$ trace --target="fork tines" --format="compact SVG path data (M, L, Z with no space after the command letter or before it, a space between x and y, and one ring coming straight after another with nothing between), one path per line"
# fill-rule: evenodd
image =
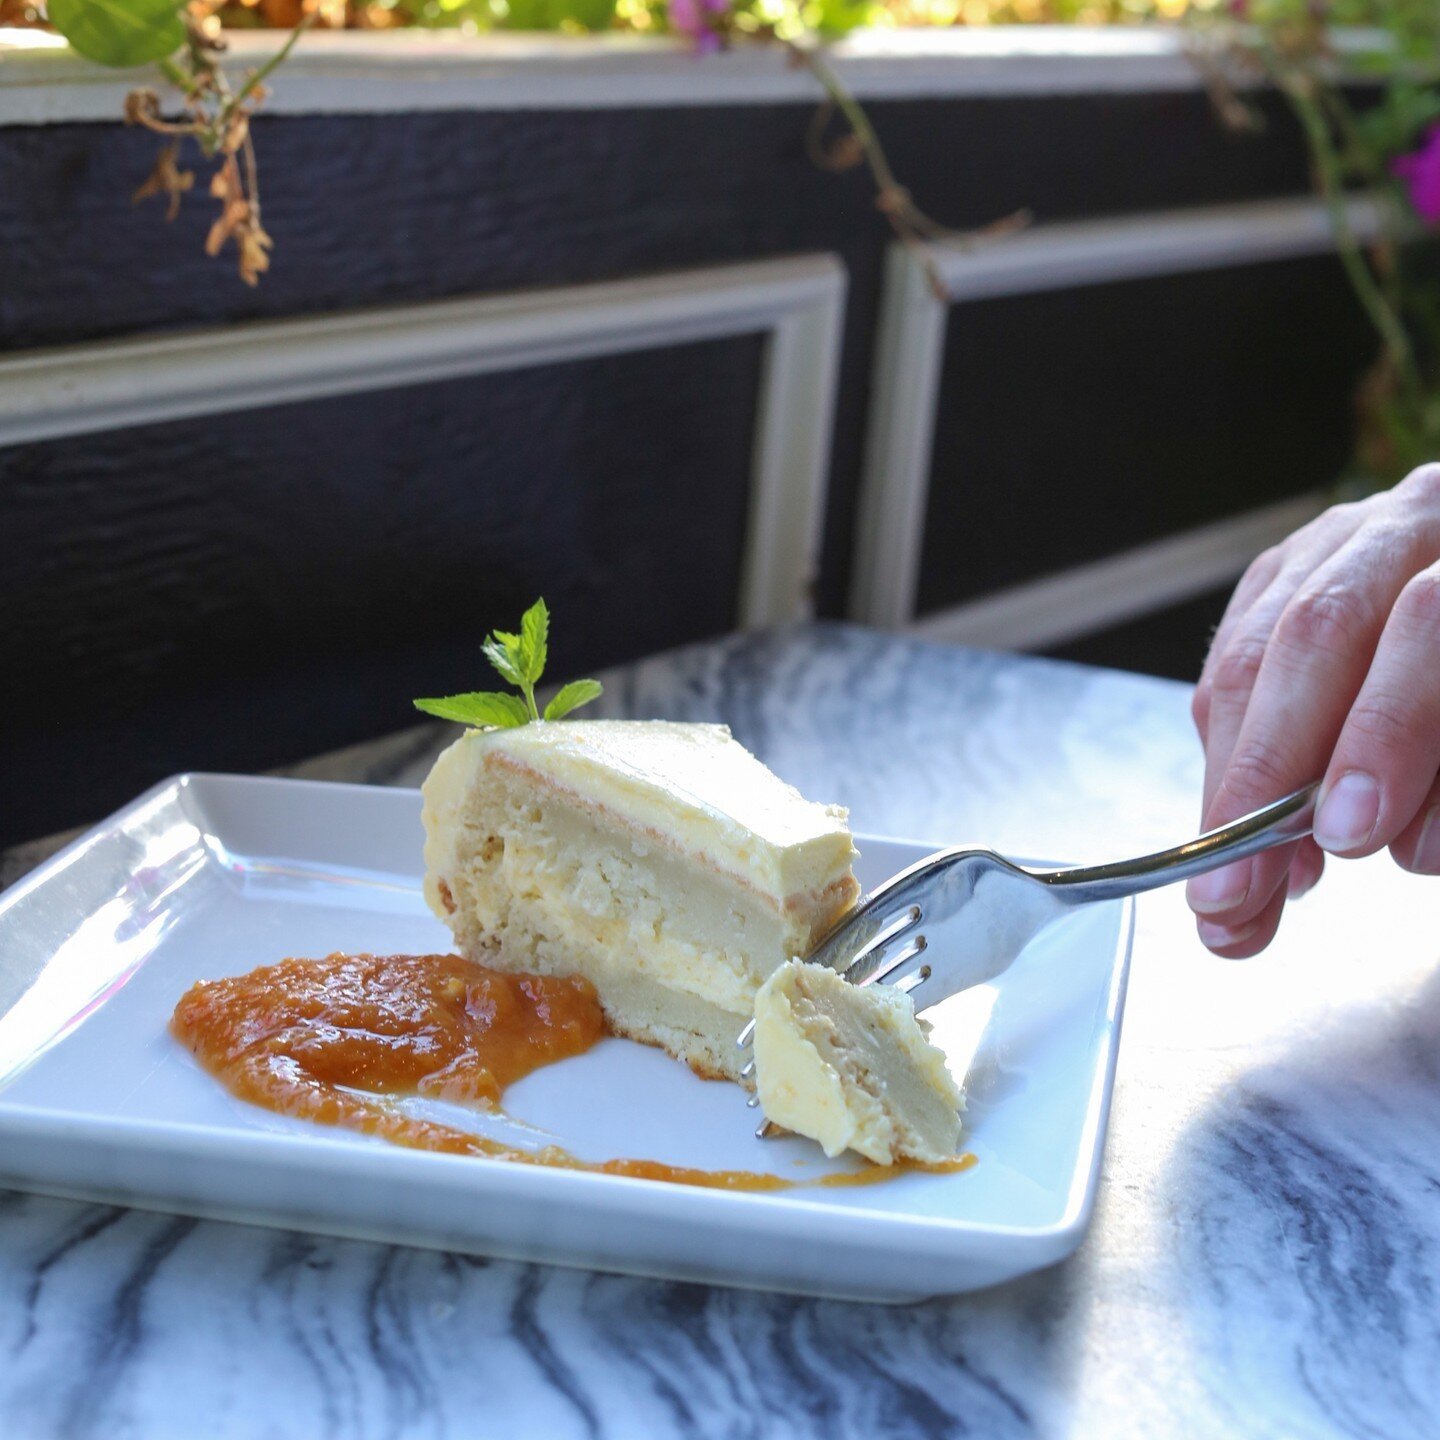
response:
M806 959L834 965L841 938L864 937L843 967L836 965L846 980L859 985L878 983L927 950L927 939L921 933L891 955L888 947L914 929L923 920L923 908L915 903L887 919L876 915L886 897L884 890L871 896L840 922ZM929 964L923 964L914 971L892 983L908 994L926 981L932 973ZM753 1019L746 1023L735 1042L740 1049L750 1046L756 1025ZM756 1138L768 1138L777 1131L767 1119L755 1130ZM740 1077L745 1081L754 1076L755 1066L753 1055L740 1070ZM749 1108L759 1108L759 1095L753 1092L745 1101Z
M913 929L924 918L921 905L912 904L889 920L879 924L857 949L843 968L837 966L846 979L857 984L877 983L925 950L928 943L924 935L919 935L892 957L885 952L890 944ZM814 959L844 932L852 928L861 929L875 921L866 921L859 911L850 913L806 959ZM751 1044L755 1027L753 1018L743 1027L736 1040L737 1047L743 1049ZM912 989L929 975L928 967L923 967L925 973L918 979L910 978L904 989ZM740 1072L746 1079L753 1071L753 1059Z
M876 926L873 933L860 945L842 973L851 983L864 984L879 983L909 961L922 954L927 947L926 936L918 935L892 955L887 953L888 947L895 941L910 932L923 918L922 907L912 904L889 920ZM897 981L897 987L907 992L912 991L929 978L932 968L927 964ZM859 913L853 912L811 955L817 954L847 928L863 928L867 922ZM737 1047L743 1049L751 1044L756 1024L752 1018L737 1036ZM739 1071L741 1080L750 1080L756 1069L752 1056ZM750 1109L758 1106L758 1096L753 1094L746 1100Z

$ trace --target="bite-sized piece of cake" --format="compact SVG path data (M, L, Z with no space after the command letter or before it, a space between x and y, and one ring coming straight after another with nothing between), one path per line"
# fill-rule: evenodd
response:
M594 984L613 1032L661 1046L703 1075L736 1078L745 1058L733 1042L752 1014L757 988L774 969L810 948L855 901L854 850L844 809L809 802L740 746L724 726L659 722L571 720L466 734L439 756L423 788L427 901L452 930L461 953L492 968L586 977Z
M765 1116L780 1127L817 1140L830 1157L848 1148L883 1166L908 1158L937 1164L956 1156L964 1097L950 1074L943 1053L926 1039L929 1027L916 1016L911 997L887 985L855 986L830 969L794 961L774 971L756 996L754 1050L757 1092Z

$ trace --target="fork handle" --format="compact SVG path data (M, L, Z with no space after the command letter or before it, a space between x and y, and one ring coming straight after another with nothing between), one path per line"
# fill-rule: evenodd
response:
M1035 878L1056 888L1058 897L1072 903L1119 898L1140 893L1217 869L1222 865L1302 838L1312 833L1318 782L1307 786L1263 808L1179 846L1137 858L1103 865L1044 872L1028 871Z

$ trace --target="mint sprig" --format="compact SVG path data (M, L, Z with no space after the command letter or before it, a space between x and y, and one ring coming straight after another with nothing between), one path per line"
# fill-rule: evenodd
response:
M478 728L513 728L543 718L534 697L548 658L549 611L541 598L524 613L518 634L496 630L483 641L482 651L504 680L521 692L519 696L498 692L470 692L444 697L415 699L414 706L422 712ZM591 678L566 683L544 708L543 719L557 720L602 695L602 685Z
M557 720L600 696L603 688L599 682L591 679L585 679L567 683L550 701L545 708L544 715L545 720Z

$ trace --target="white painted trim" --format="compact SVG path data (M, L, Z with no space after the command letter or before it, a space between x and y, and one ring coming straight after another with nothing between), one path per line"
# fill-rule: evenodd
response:
M1183 601L1237 580L1257 555L1318 515L1331 502L1328 494L1316 493L1288 500L977 599L910 623L908 631L925 639L997 649L1031 649L1060 644Z
M753 333L766 334L740 608L741 624L754 627L808 616L823 516L845 285L845 269L834 256L817 254L598 283L38 350L0 359L0 446L171 420Z
M933 245L929 250L953 303L1199 270L1216 269L1324 252L1334 247L1332 224L1325 205L1310 196L1034 227L999 242L966 250ZM1373 235L1378 219L1372 205L1358 200L1349 207L1352 224L1365 236Z
M866 425L849 606L850 617L886 628L897 628L913 614L928 496L931 448L938 401L947 307L933 295L927 275L903 246L895 245L888 253L878 318L874 373Z
M717 56L698 58L676 41L623 35L588 37L504 33L469 37L450 31L311 33L273 78L270 113L393 113L398 111L628 108L812 102L821 96L813 78L790 65L778 46L746 45ZM1202 84L1178 29L1152 26L1028 26L868 31L850 36L830 51L840 76L861 99L1193 91ZM119 120L125 93L139 83L160 88L154 71L117 72L82 61L56 38L33 31L0 30L0 125ZM275 32L230 34L233 71L252 67L278 44Z
M791 310L773 329L767 348L756 426L753 471L755 475L741 584L740 612L751 625L812 614L825 515L835 397L837 392L842 337L844 278L831 288L827 301Z
M1102 220L1038 226L993 245L965 250L936 245L928 251L949 293L948 299L933 294L919 260L897 244L891 251L881 304L880 334L867 435L849 613L854 620L891 629L906 625L914 616L946 329L952 307L971 301L1159 275L1238 266L1326 252L1335 243L1324 206L1311 198L1301 198ZM1357 200L1351 207L1351 222L1362 235L1374 234L1380 219L1372 206Z

